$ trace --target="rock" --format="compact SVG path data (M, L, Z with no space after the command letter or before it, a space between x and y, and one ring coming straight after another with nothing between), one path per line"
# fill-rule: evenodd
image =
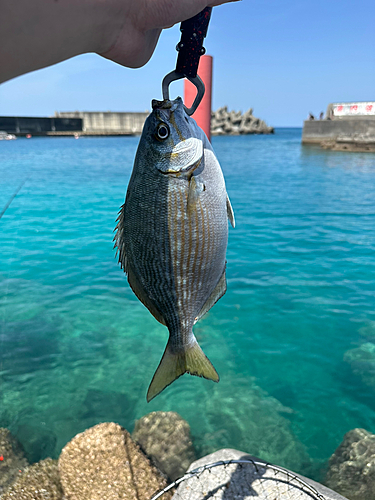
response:
M276 498L298 498L302 500L311 500L312 498L308 491L303 489L295 482L288 484L287 476L259 466L255 467L251 464L233 464L229 465L220 465L206 470L180 484L172 500L225 500L237 499L246 500L254 497L258 500L268 500ZM252 460L259 461L259 459L237 450L231 449L223 449L202 458L191 464L188 470L190 471L206 465L229 460ZM293 476L298 476L309 484L323 496L325 500L346 500L343 497L320 484L292 472Z
M25 469L15 482L4 494L1 498L3 500L63 500L63 492L60 480L57 461L48 458Z
M375 435L363 429L354 429L345 434L343 441L331 457L329 461L329 466L325 482L330 487L347 496L352 500L375 500Z
M0 428L0 456L3 460L0 460L0 495L6 488L12 484L28 464L28 462L25 457L23 448L16 439L10 432L10 431L4 428Z
M371 342L366 342L359 347L352 349L348 351L344 354L344 361L349 364L354 374L360 377L365 384L371 387L375 387L375 344Z
M103 391L96 389L89 389L82 404L82 418L86 421L92 421L87 426L95 425L99 421L109 419L113 421L130 421L134 420L134 411L135 403L134 399L125 394L112 391Z
M190 435L190 428L188 423L179 415L175 412L152 412L136 422L134 431L132 435L133 439L139 444L148 457L150 457L155 465L173 481L184 474L189 466L195 459L195 455L193 446Z
M368 341L371 342L375 342L375 321L368 321L366 325L359 329L359 334L363 337Z
M232 111L229 112L227 106L220 108L211 114L211 135L229 135L252 134L269 134L274 133L273 127L268 127L265 122L253 116L253 109L251 108L243 114L239 110L238 112Z
M114 423L101 423L74 437L63 449L58 461L61 480L65 495L70 500L148 500L156 491L165 487L167 482L158 470L152 465L132 439L129 433L119 425ZM169 500L170 496L164 494L164 497Z

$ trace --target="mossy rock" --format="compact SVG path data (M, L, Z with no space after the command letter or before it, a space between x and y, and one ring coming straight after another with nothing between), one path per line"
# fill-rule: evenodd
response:
M361 345L360 347L352 349L346 352L344 356L344 361L349 364L354 374L360 377L365 384L371 387L375 387L375 343L368 342Z
M16 438L11 433L8 429L0 428L0 458L1 456L0 465L0 494L8 488L17 478L28 465L28 461L25 457L23 448Z
M1 500L63 500L63 492L59 476L57 461L48 458L26 468L23 473L19 476L15 482L2 496Z
M114 423L101 423L77 435L64 447L59 458L59 468L61 480L66 497L70 500L149 500L155 492L164 488L168 483L161 473L155 468L133 440L128 432L119 425ZM170 500L170 495L165 495L166 500Z
M132 436L135 441L140 445L142 449L155 465L173 481L181 476L185 473L189 466L195 459L195 454L190 434L190 426L180 415L175 412L151 412L137 421Z
M339 493L353 500L375 500L375 435L363 429L355 429L345 434L343 441L331 457L329 461L329 466L325 482L325 484Z

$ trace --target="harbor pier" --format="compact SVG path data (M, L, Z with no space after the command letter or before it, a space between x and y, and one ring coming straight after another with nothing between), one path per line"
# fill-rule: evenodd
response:
M51 117L29 117L7 116L0 116L0 130L20 137L27 136L125 136L140 135L145 121L150 112L83 112L75 111L73 112L55 112L55 116Z
M350 103L332 103L327 107L326 116L322 119L314 119L311 115L309 120L304 121L302 137L302 144L314 144L319 145L326 149L353 151L375 151L375 102L352 102Z
M72 112L56 112L55 117L63 119L82 119L82 130L80 135L88 135L95 136L102 135L107 136L130 135L140 135L142 131L144 123L150 111L140 112L85 112L76 111Z

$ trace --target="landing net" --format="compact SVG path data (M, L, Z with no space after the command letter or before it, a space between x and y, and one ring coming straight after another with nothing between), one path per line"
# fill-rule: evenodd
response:
M173 496L173 500L245 500L255 498L259 500L310 500L314 499L325 500L327 499L311 485L298 476L287 470L269 463L245 459L220 461L208 464L188 472L182 477L178 479L154 495L150 500L172 498L173 489L177 488Z

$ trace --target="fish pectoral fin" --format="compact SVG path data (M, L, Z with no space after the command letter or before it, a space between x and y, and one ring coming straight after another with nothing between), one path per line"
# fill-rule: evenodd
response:
M192 209L196 204L198 200L200 194L205 190L205 186L202 182L198 180L193 176L191 176L189 183L189 187L187 203L188 209Z
M195 340L193 345L178 353L173 353L169 341L162 358L150 384L147 394L147 403L160 393L175 380L185 373L188 373L218 382L219 377L215 369L203 352L199 345Z
M224 269L223 273L218 283L213 291L204 305L196 318L194 324L201 319L213 306L225 293L227 289L226 280L226 274Z
M235 228L235 219L233 209L229 198L227 194L226 202L227 214L227 215L230 222L233 228Z

